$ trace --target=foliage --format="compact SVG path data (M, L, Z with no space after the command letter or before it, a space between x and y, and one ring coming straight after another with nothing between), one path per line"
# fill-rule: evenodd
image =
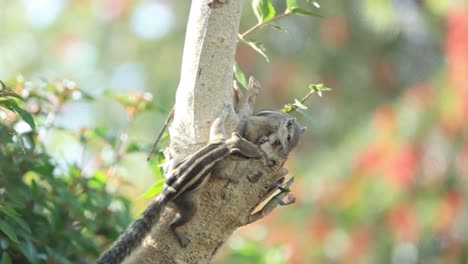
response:
M240 39L236 57L236 80L245 86L247 76L253 74L262 84L262 92L258 99L261 108L278 109L304 95L304 84L321 83L334 89L321 97L312 95L307 103L293 104L302 115L298 117L300 123L309 127L288 161L288 169L297 177L291 192L297 197L297 204L276 211L261 222L243 228L221 249L215 263L328 263L466 263L468 254L467 187L468 164L467 113L467 8L466 1L382 1L367 0L345 1L272 1L261 0L244 5L240 36L250 42L247 46ZM97 99L110 87L117 96L116 100L98 101L97 106L81 105L78 113L68 115L66 124L72 123L86 129L72 129L52 121L52 131L59 130L88 141L86 152L98 152L91 157L106 179L106 187L113 190L118 186L139 185L137 190L118 189L135 199L151 184L141 178L151 178L140 163L131 169L132 178L120 167L122 163L132 164L145 159L145 154L129 160L130 156L141 153L153 140L165 112L172 106L180 68L186 20L189 4L182 1L57 1L47 3L62 3L62 7L31 5L26 1L5 1L3 8L12 11L3 16L2 39L0 43L0 76L13 76L19 72L27 76L68 76L79 81L83 89ZM113 104L123 92L130 90L149 90L157 96L149 109L131 117L133 100L121 100L122 104ZM69 166L50 154L56 177L65 174ZM70 112L70 104L58 111L45 105L41 114ZM320 13L320 17L296 16L295 7L314 13ZM50 127L45 120L34 115L38 128ZM149 166L153 175L158 175L157 157ZM86 178L93 177L94 168L82 170ZM96 125L83 125L84 116L95 121ZM152 12L157 19L148 19L144 12ZM108 149L112 150L111 158L102 158ZM142 28L158 35L141 34ZM269 64L264 58L258 51L268 55ZM128 142L122 142L122 135L128 135ZM140 210L139 199L132 206ZM0 235L3 240L8 236L1 230ZM54 148L43 148L52 154ZM301 104L309 108L301 111ZM35 108L25 107L33 113Z
M310 92L299 101L299 100L295 99L295 102L284 105L281 111L288 113L294 111L298 109L305 110L307 110L307 106L304 105L305 101L313 94L316 93L321 97L323 93L321 92L331 91L331 88L327 87L326 87L322 84L310 84L309 86Z
M54 127L50 117L52 113L44 109L58 109L75 98L93 98L83 95L73 82L65 80L56 84L44 83L38 85L28 82L15 82L13 87L26 97L22 97L5 85L0 92L0 109L3 121L0 125L0 201L0 227L1 263L89 263L126 228L131 219L129 213L130 201L121 195L107 191L109 171L118 161L112 163L108 166L103 165L90 172L85 172L81 164L67 164L63 167L47 153L43 144L45 134ZM105 129L99 127L92 129L83 129L75 136L79 138L83 149L94 140L103 140L105 144L116 146L120 144ZM143 109L141 103L132 102L132 96L112 95L117 100L123 100L130 113ZM35 109L32 116L25 108ZM130 146L127 151L135 151ZM73 130L66 133L74 134Z

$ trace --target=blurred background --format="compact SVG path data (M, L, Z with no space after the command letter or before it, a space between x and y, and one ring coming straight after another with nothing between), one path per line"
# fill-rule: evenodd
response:
M468 263L468 3L463 0L321 0L319 8L308 2L298 3L323 17L289 16L277 22L285 31L272 27L262 28L249 36L265 45L270 63L244 44L239 44L236 60L245 74L257 76L263 87L258 104L259 109L277 109L307 94L309 83L321 83L333 89L322 96L314 96L305 103L309 108L295 115L308 128L299 145L292 153L286 166L297 179L292 190L297 199L295 204L275 211L264 220L238 230L215 258L216 263ZM149 201L138 197L160 177L160 171L146 161L147 154L172 106L179 77L183 44L190 3L185 1L75 0L0 0L0 78L24 97L32 91L39 94L49 90L53 94L43 119L38 119L39 138L56 166L55 174L69 170L72 163L80 172L79 177L102 177L106 190L114 195L122 194L129 200L132 216L137 216ZM245 1L241 27L241 33L256 24L249 0ZM279 14L285 7L284 1L272 1ZM65 89L71 91L66 101L59 93ZM121 229L129 222L129 217L121 219ZM104 140L91 139L96 134L105 135ZM34 113L34 107L29 104L26 109ZM104 248L111 239L98 245Z

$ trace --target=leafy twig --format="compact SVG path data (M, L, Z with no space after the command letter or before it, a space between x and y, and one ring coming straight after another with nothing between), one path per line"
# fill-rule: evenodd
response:
M156 140L153 145L151 150L149 154L148 153L147 161L149 161L157 146L169 123L172 119L174 115L174 113L175 107L173 107L169 114Z
M293 14L291 13L283 13L268 20L264 21L261 22L252 27L241 34L241 38L242 36L243 38L260 28L268 24L276 21L287 16Z
M303 109L307 109L307 108L304 104L304 103L313 93L317 93L320 96L322 96L322 92L331 90L331 88L327 87L322 84L310 84L309 86L310 92L300 100L295 99L295 102L284 105L284 107L280 110L283 112L288 113L294 111L298 108Z

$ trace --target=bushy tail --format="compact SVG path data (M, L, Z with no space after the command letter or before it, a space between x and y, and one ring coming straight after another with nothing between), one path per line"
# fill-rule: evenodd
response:
M120 263L136 249L151 230L151 229L159 219L165 203L164 199L159 199L159 197L150 204L142 214L141 218L133 222L109 249L105 252L96 260L96 264L116 264Z

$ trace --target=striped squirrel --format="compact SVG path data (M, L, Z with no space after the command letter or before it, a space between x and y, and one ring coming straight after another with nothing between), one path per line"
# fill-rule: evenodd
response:
M249 141L259 145L268 141L270 144L281 145L282 149L282 154L287 155L298 143L300 135L304 133L305 129L298 124L294 118L281 111L267 110L260 111L252 115L253 110L253 106L260 89L260 83L252 75L249 80L245 95L238 86L236 81L233 81L232 93L234 109L240 119L238 130L241 136ZM147 159L149 160L168 124L173 117L174 111L173 107L165 122L164 126L156 140Z
M233 100L236 112L240 117L241 120L238 127L238 130L242 137L258 145L267 142L273 145L281 145L281 154L286 155L297 145L300 135L304 133L305 129L298 124L295 119L286 113L280 111L268 110L260 111L252 115L252 111L255 100L260 90L260 83L254 77L250 77L245 95L238 86L236 81L233 82Z
M282 153L286 155L297 145L300 135L304 133L305 129L296 122L296 119L281 111L277 111L263 110L265 111L260 111L249 117L240 125L239 132L245 139L257 144L261 144L267 142L267 141L273 145L276 144L281 146Z
M237 133L232 133L231 137L227 139L224 128L224 121L226 114L224 113L222 118L218 118L211 124L209 141L206 145L180 162L169 169L164 189L150 204L142 214L141 218L133 222L111 247L98 258L96 264L112 264L121 262L135 250L149 233L152 227L158 222L164 207L171 201L179 211L169 226L183 248L190 244L190 239L184 234L176 229L187 223L193 217L197 210L198 204L198 200L195 196L209 177L214 166L220 161L224 159L231 154L235 154L245 158L252 158L257 159L262 157L261 150L254 144L244 139Z

